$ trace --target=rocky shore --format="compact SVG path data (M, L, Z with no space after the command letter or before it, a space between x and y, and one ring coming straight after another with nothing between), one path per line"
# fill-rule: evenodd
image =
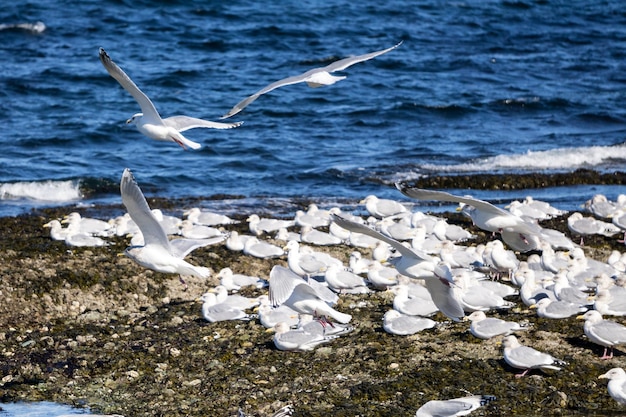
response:
M125 238L111 239L112 245L100 248L72 248L51 239L42 225L69 212L69 208L58 208L15 217L0 218L0 301L0 402L46 400L91 407L93 411L135 416L234 416L240 407L247 415L267 416L286 404L293 404L296 416L410 416L427 400L458 397L470 394L494 394L498 399L472 415L498 416L507 415L614 415L622 409L607 393L606 382L596 377L613 367L626 367L626 354L618 349L612 361L598 359L602 349L584 338L581 321L574 318L561 320L540 319L515 297L516 308L489 314L496 317L532 323L532 328L519 336L523 342L569 363L563 370L550 373L534 372L523 378L515 378L516 371L505 365L497 340L480 341L468 332L469 322L453 323L440 314L434 318L442 324L411 337L391 336L382 330L382 315L391 307L392 295L386 292L342 296L337 309L352 314L355 331L313 351L299 354L275 350L270 336L257 321L209 323L201 319L199 296L218 281L188 278L186 288L177 277L148 271L120 255L129 243ZM195 250L189 258L192 263L209 267L215 272L228 265L236 272L268 277L272 265L286 265L286 258L262 260L235 253L220 245ZM625 250L617 238L595 237L585 240L586 256L605 261L612 249ZM457 213L441 215L478 235L468 246L492 239ZM120 206L83 209L85 216L97 212L102 218L123 212ZM182 211L184 202L150 199L151 207ZM338 245L324 249L346 262L354 248ZM567 232L565 217L550 220L545 226ZM228 229L248 233L245 221ZM249 290L244 295L260 294Z

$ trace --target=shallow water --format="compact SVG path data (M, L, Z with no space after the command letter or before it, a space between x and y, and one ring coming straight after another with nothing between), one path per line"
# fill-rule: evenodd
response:
M28 402L6 403L0 403L0 417L51 417L71 415L81 415L86 416L91 415L88 409L78 408L63 404L58 404L53 402L44 401L40 402Z

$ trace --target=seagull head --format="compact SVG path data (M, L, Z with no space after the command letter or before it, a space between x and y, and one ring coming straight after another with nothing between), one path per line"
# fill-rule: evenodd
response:
M126 124L133 124L137 125L143 116L143 113L135 113L131 118L126 121Z

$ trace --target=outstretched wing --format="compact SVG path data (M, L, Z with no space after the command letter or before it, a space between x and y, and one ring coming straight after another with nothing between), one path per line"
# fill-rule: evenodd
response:
M280 87L303 82L314 72L321 69L313 69L299 75L288 77L274 82L265 87L236 104L230 111L221 117L221 119L229 118L238 113L262 95Z
M380 240L390 245L395 249L403 256L407 256L411 258L418 258L427 261L434 261L434 259L429 255L423 252L407 247L400 242L381 233L365 225L351 221L335 214L330 214L333 221L343 228L350 231L367 235Z
M180 132L195 128L231 129L240 126L244 122L225 123L215 122L191 117L182 115L178 115L162 119L165 125L173 128Z
M270 303L274 306L280 305L289 299L296 286L302 284L309 286L301 277L290 270L290 269L277 265L272 268L270 272L269 281L269 297ZM310 289L314 292L312 288Z
M144 238L145 245L160 245L170 251L170 244L165 232L152 213L148 204L131 171L127 167L123 173L120 185L120 189L122 201L132 219L138 226Z
M357 63L371 59L388 52L398 47L402 41L390 48L361 55L345 58L334 62L324 67L315 68L298 75L288 77L274 82L241 101L237 104L227 113L220 119L228 118L238 113L262 95L280 87L307 81L312 74L323 72L331 72L343 70Z
M386 53L398 47L402 44L402 40L399 43L389 48L361 55L349 57L336 61L323 68L327 72L341 71L355 64L369 60Z
M130 93L139 105L144 116L148 118L153 118L156 120L160 120L160 116L150 99L145 95L119 66L112 60L104 49L100 47L99 52L99 56L100 60L107 71L126 91Z
M172 255L181 259L185 258L189 253L198 248L219 243L225 240L228 236L224 235L205 239L194 239L180 238L174 239L170 241L170 245L172 249Z
M405 195L412 198L420 200L430 200L463 203L474 207L484 212L496 215L513 216L510 212L493 205L485 201L468 197L463 197L444 192L417 188L412 188L400 183L396 183L396 188Z

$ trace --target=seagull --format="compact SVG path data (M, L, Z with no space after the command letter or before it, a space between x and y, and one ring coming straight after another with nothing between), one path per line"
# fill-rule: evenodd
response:
M275 265L270 272L269 287L269 294L270 302L275 306L282 305L286 305L301 314L310 314L317 317L324 316L328 316L340 323L345 324L351 320L352 316L338 311L327 304L319 295L313 287L296 274L289 269L278 265Z
M462 197L444 192L409 187L400 183L396 183L397 190L409 197L421 200L429 200L455 202L463 204L463 212L469 216L478 228L495 233L500 233L503 239L512 249L525 252L538 249L542 234L542 228L536 224L528 222L506 210L500 208L485 201L469 197Z
M100 60L107 71L124 89L130 93L140 106L142 112L132 116L126 123L133 123L141 133L154 140L175 142L183 148L199 149L201 145L184 137L180 132L195 128L203 128L226 129L234 128L240 126L243 122L229 123L221 123L180 115L162 119L151 100L145 95L118 65L113 62L105 50L100 47L99 52Z
M502 342L504 349L503 353L505 362L513 368L523 369L522 373L516 375L516 377L523 377L529 370L538 368L542 370L548 369L557 370L562 369L555 365L561 366L567 364L566 363L553 357L549 354L538 351L531 347L521 345L515 336L509 335L504 338Z
M583 216L581 212L573 212L567 219L567 225L569 230L573 233L581 236L581 246L584 236L592 235L602 235L608 237L610 237L618 233L620 233L621 229L613 224L587 216L588 217Z
M417 410L415 417L451 417L468 415L469 414L476 409L487 404L496 399L496 397L491 395L474 395L460 398L445 400L430 400Z
M553 300L549 298L541 298L534 304L528 307L537 309L537 316L539 317L551 319L561 319L571 317L586 312L587 308L578 304L566 301Z
M359 203L365 205L367 211L373 216L381 219L392 216L396 216L408 212L408 209L401 203L397 201L389 199L381 199L374 195L369 195Z
M397 270L403 275L416 279L425 279L426 286L432 297L435 304L443 314L455 321L459 321L465 315L459 300L454 291L451 272L445 264L437 264L436 259L427 254L412 248L405 246L400 242L385 235L365 225L348 220L338 215L332 214L332 220L342 227L350 231L363 234L385 242L392 246L401 256L392 259Z
M598 311L591 310L576 318L586 320L583 327L585 335L594 343L604 347L604 353L600 359L611 359L613 356L613 350L615 346L626 344L626 326L613 321L604 319ZM610 352L607 356L607 351Z
M613 368L604 374L599 376L598 379L609 379L608 387L608 391L611 397L620 404L626 405L626 372L621 368Z
M220 284L230 291L239 291L242 287L251 286L255 288L260 289L268 286L268 282L260 277L241 274L234 274L231 268L225 267L220 270L217 276L220 280Z
M132 219L138 226L144 238L144 245L128 247L124 252L127 256L140 265L155 271L165 273L177 273L181 275L194 276L201 278L208 278L210 274L209 268L194 266L182 259L193 250L199 247L224 241L224 236L208 239L197 240L189 239L176 239L169 241L165 232L152 213L144 196L133 176L132 172L126 167L121 178L120 189L122 201Z
M336 292L341 293L361 294L370 292L370 291L364 278L336 264L333 264L328 266L325 272L325 281L330 289Z
M186 210L183 214L187 216L187 219L196 224L208 226L214 226L239 223L239 221L233 219L225 215L218 213L208 211L204 211L197 207L193 207L188 210Z
M383 317L383 328L387 333L397 335L412 335L426 329L433 328L437 323L430 319L418 316L408 315L402 313L394 309L391 309L386 312Z
M287 323L283 322L279 322L272 328L265 330L275 332L273 339L274 344L276 348L282 351L310 351L320 344L327 343L339 337L338 335L324 335L317 333L312 333L302 329L291 329Z
M244 310L226 302L219 302L215 293L210 292L202 295L200 299L203 302L201 310L203 318L211 323L224 321L237 320L241 320L246 321L256 317L255 315L247 314Z
M515 331L524 330L528 327L524 327L517 322L507 321L493 317L487 317L483 311L475 311L468 316L468 318L471 322L470 329L471 334L478 338L485 340L500 335L508 335Z
M314 88L320 87L326 85L331 85L346 78L346 76L334 76L330 73L337 71L341 71L355 64L369 60L388 52L398 47L403 42L399 42L398 44L386 49L356 56L348 57L334 62L324 67L315 68L298 75L285 78L272 83L236 104L230 111L221 117L221 119L229 118L240 112L246 107L262 95L282 86L296 84L304 81L309 87Z

